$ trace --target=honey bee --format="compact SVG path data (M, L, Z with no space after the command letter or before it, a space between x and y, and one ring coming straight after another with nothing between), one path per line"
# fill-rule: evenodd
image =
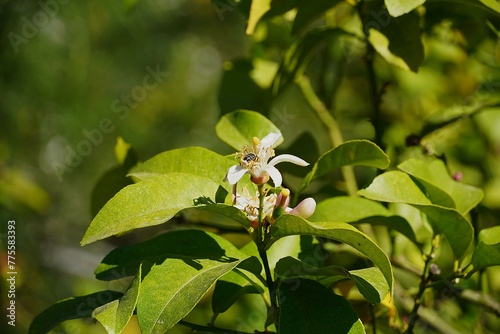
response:
M245 155L242 159L244 162L249 163L251 161L257 161L258 159L257 155L253 153L249 153Z

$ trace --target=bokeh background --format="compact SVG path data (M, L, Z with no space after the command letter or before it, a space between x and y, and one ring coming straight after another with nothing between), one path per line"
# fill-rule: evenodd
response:
M326 133L293 86L274 100L266 91L281 56L290 43L287 22L281 17L269 22L263 30L249 37L245 33L247 3L201 0L47 1L7 0L0 5L0 178L1 262L5 269L5 225L8 220L16 220L17 328L7 328L2 316L1 333L25 333L34 316L58 300L110 288L109 283L95 281L93 271L105 254L115 246L143 239L155 233L155 229L82 247L79 243L91 219L91 194L96 183L105 172L117 164L113 150L119 136L132 145L142 161L167 149L198 145L226 154L233 151L216 137L214 127L221 114L237 108L246 108L265 112L281 129L289 147L307 131L314 132L311 153L327 150ZM463 20L457 23L439 18L430 23L425 35L426 61L418 73L394 69L378 57L375 61L379 83L389 81L381 106L387 126L384 141L391 157L404 157L405 137L420 131L431 115L498 99L500 84L500 46L496 30L460 12ZM463 173L463 182L484 188L485 225L497 225L500 205L500 109L492 107L471 118L453 124L451 129L427 138L427 143L439 154L446 153L453 170ZM332 106L336 111L345 139L360 138L374 139L374 129L369 120L372 112L362 46L333 45L329 53L339 61L330 69L336 91ZM104 331L97 323L76 320L62 324L55 333L99 333ZM352 28L358 24L346 4L339 7L333 16L339 25ZM326 70L312 67L311 76ZM6 285L2 278L1 290L4 298ZM311 61L321 63L321 56Z

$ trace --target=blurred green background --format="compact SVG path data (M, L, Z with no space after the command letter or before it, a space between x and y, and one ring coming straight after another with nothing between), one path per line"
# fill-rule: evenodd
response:
M0 12L0 198L2 233L1 262L5 266L5 225L8 220L16 220L17 312L17 332L24 333L35 315L58 300L110 288L110 283L95 281L93 271L105 254L116 245L144 239L155 230L137 231L126 239L116 238L81 248L79 243L91 219L91 195L94 185L106 171L116 165L113 149L118 137L132 144L142 161L167 149L198 145L226 154L233 151L216 137L214 127L221 114L237 108L247 108L262 111L281 128L288 146L307 132L312 133L318 150L311 146L311 157L328 149L325 132L293 85L273 100L267 88L283 52L290 44L289 23L281 17L268 21L251 38L245 34L245 2L233 6L221 1L156 0L140 1L19 1L2 1ZM500 44L495 31L482 24L476 26L465 14L459 24L436 16L434 23L429 20L425 39L426 61L418 73L395 69L378 56L375 60L378 82L389 82L381 106L386 127L384 143L395 164L409 154L405 146L405 137L420 131L432 116L500 98ZM497 225L500 203L500 113L498 108L487 108L484 112L455 123L452 128L429 135L425 143L438 154L446 153L453 172L461 171L466 182L484 189L485 226ZM326 69L331 75L336 97L330 102L346 138L364 138L374 140L368 84L363 56L364 46L337 44L326 47L337 63ZM78 320L65 323L55 332L78 333L97 333L104 330L97 324ZM346 30L360 24L345 3L329 17ZM313 56L310 73L313 77L324 70L319 66L322 56ZM360 179L363 186L373 174ZM0 286L5 296L5 278ZM498 291L498 282L491 282Z

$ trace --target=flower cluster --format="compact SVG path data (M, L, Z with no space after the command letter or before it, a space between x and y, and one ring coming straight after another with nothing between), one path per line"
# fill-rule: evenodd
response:
M316 207L316 202L311 198L307 198L301 202L294 208L288 207L290 199L290 191L284 187L279 194L265 190L262 194L257 190L255 194L251 194L245 187L240 194L236 190L236 183L246 174L250 174L251 181L261 187L271 179L276 187L280 187L282 183L282 176L275 165L281 162L290 162L302 166L310 165L307 162L295 156L288 154L283 154L275 157L273 146L282 135L279 133L270 133L261 140L255 137L253 139L253 145L244 147L243 151L236 154L236 158L239 162L239 165L235 165L229 168L226 179L233 186L233 202L234 206L244 212L250 221L253 228L257 228L259 223L260 196L263 196L263 204L261 221L265 224L271 224L282 214L292 214L307 218L312 215Z

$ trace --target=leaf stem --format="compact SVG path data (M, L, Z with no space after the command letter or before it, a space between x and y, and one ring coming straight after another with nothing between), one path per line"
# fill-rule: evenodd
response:
M178 323L192 329L196 332L207 333L215 333L234 334L253 334L234 330L225 329L213 326L203 326L182 320Z
M438 234L434 236L430 253L426 257L423 272L421 276L421 280L419 285L419 289L415 297L414 301L414 305L410 313L409 318L408 329L403 333L408 334L413 334L413 330L415 326L418 319L418 310L422 303L423 295L425 291L431 282L430 277L430 266L432 261L435 257L435 252L439 246L440 240L440 235Z

